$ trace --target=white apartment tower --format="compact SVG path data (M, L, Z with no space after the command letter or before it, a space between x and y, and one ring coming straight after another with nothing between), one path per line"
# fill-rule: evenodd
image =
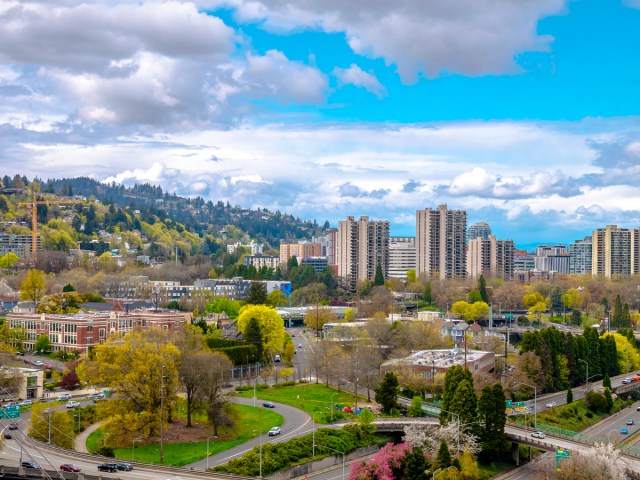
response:
M620 229L615 225L608 225L603 229L594 230L592 234L592 275L610 278L614 275L622 275L626 276L640 274L640 230L636 229Z
M469 278L476 279L483 275L486 277L496 277L508 280L513 278L514 266L514 242L511 240L497 240L495 235L489 235L486 240L481 237L477 237L468 241L467 256L467 265Z
M406 279L407 271L416 267L416 262L415 237L390 237L389 254L389 262L388 273L389 277L396 278Z
M389 255L389 221L372 221L366 216L362 216L359 220L355 220L353 216L349 216L346 220L339 221L336 243L336 253L337 273L346 280L349 288L354 292L358 281L365 280L374 280L377 266L379 263L386 279L388 275Z
M416 211L416 272L417 276L424 274L429 278L438 278L442 279L455 278L465 278L467 270L466 263L466 238L467 218L465 210L448 210L446 204L442 204L436 209L428 208Z

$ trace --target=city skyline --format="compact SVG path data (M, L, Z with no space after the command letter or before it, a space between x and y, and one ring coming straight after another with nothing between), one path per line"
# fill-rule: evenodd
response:
M192 2L58 0L53 2L0 0L0 162L4 174L48 178L84 176L126 184L149 182L180 195L226 201L249 208L265 207L333 225L350 215L390 221L392 235L415 235L415 211L444 204L468 212L468 225L485 220L499 239L513 239L517 246L573 242L610 223L629 229L640 226L640 161L638 24L640 20L640 1L534 0L523 7L520 0L457 0L441 4L407 0L396 2L277 2L273 0L203 0Z

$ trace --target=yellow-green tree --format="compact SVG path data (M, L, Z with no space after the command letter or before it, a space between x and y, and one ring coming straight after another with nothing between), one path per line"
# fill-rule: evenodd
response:
M575 309L579 308L582 304L582 295L581 291L575 288L569 288L566 293L562 295L562 301L566 308L571 309Z
M49 441L49 434L52 443L57 446L69 449L73 448L73 439L75 436L71 417L64 411L53 411L49 414L44 412L46 406L42 404L34 404L31 410L31 427L28 434L35 439L44 442ZM52 423L49 429L49 421Z
M306 314L304 318L304 322L306 327L313 329L321 330L325 323L332 323L337 321L337 317L335 313L329 308L323 307L308 309Z
M11 252L4 255L0 256L0 268L5 268L3 269L11 268L19 261L19 257L13 253L12 254Z
M122 337L110 336L106 343L96 346L94 360L88 360L79 365L76 370L81 380L92 385L103 385L118 393L111 401L104 404L105 428L109 433L108 441L113 446L129 446L134 437L152 438L157 436L160 426L160 419L166 422L176 400L179 387L178 368L180 354L178 348L170 342L166 332L157 329L143 332L136 331ZM164 406L164 412L160 411L161 402Z
M605 335L613 335L616 344L617 358L620 372L634 371L640 369L640 354L636 348L632 346L627 337L618 333L606 333Z
M20 292L20 299L33 302L37 305L45 293L45 273L40 270L33 269L28 271L26 276L21 285Z
M255 318L260 325L264 350L272 353L282 351L284 344L284 321L274 308L264 305L245 305L240 311L237 321L238 330L244 334L250 319Z
M545 303L545 300L541 293L540 293L536 291L535 292L527 293L523 296L523 302L526 306L530 307L535 305L539 303Z

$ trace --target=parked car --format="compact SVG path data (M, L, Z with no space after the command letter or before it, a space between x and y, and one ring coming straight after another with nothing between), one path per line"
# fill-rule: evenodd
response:
M24 352L18 351L16 353L17 356L23 356L25 355Z
M279 354L275 354L274 358L274 362L281 362L281 356Z
M634 425L634 420L632 419L628 419L626 422L627 425Z
M638 406L637 409L637 411L640 411L640 406Z
M19 403L20 406L26 406L34 404L32 403L34 402L30 399L26 399Z
M77 465L73 464L64 464L60 465L60 470L66 472L79 472L82 470Z
M45 397L40 397L39 400L40 403L45 403L47 402L47 398Z
M281 433L281 429L278 427L272 427L268 432L268 436L275 436L280 434Z
M18 423L14 422L10 422L12 423L9 423L8 428L10 430L17 430L19 427Z
M625 377L622 381L621 383L624 384L628 384L632 382L630 381L632 381L630 377Z
M628 429L626 428L621 428L620 431L621 434L628 434Z
M12 435L9 431L5 431L4 434L4 438L7 439L12 439Z
M273 402L267 401L265 402L263 402L263 407L270 408L275 408L275 404Z
M48 364L44 364L44 368L49 370L53 370L54 369L53 365Z
M57 400L62 401L71 399L71 395L68 393L64 393L59 395L58 394Z
M97 393L99 394L94 394L93 399L95 401L101 400L105 399L105 394L103 393Z
M32 365L37 366L39 367L44 365L44 362L43 362L39 360L34 360L32 363Z
M531 436L535 438L544 439L545 437L545 436L544 432L540 431L535 431L531 433Z
M104 463L97 466L98 471L115 472L119 471L116 463Z
M129 471L133 470L133 465L129 463L125 462L119 462L121 463L117 463L117 466L118 470L125 471Z
M546 405L546 407L551 408L555 407L557 404L558 403L551 401L553 402L548 402Z
M32 461L22 461L21 463L21 467L28 468L38 469L39 467L40 466L36 463Z
M67 409L71 409L80 407L80 403L77 401L69 401L68 403L67 401L66 407Z

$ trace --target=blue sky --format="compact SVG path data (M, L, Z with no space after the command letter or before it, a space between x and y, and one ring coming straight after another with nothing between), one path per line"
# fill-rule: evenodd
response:
M454 0L426 2L422 0L321 0L199 0L190 2L139 0L0 0L0 162L3 174L45 178L82 175L128 185L146 181L182 195L227 201L246 207L263 207L334 224L348 215L390 220L393 235L413 235L416 210L441 204L468 210L468 222L488 221L499 239L514 239L517 245L574 241L607 224L640 227L640 0Z

